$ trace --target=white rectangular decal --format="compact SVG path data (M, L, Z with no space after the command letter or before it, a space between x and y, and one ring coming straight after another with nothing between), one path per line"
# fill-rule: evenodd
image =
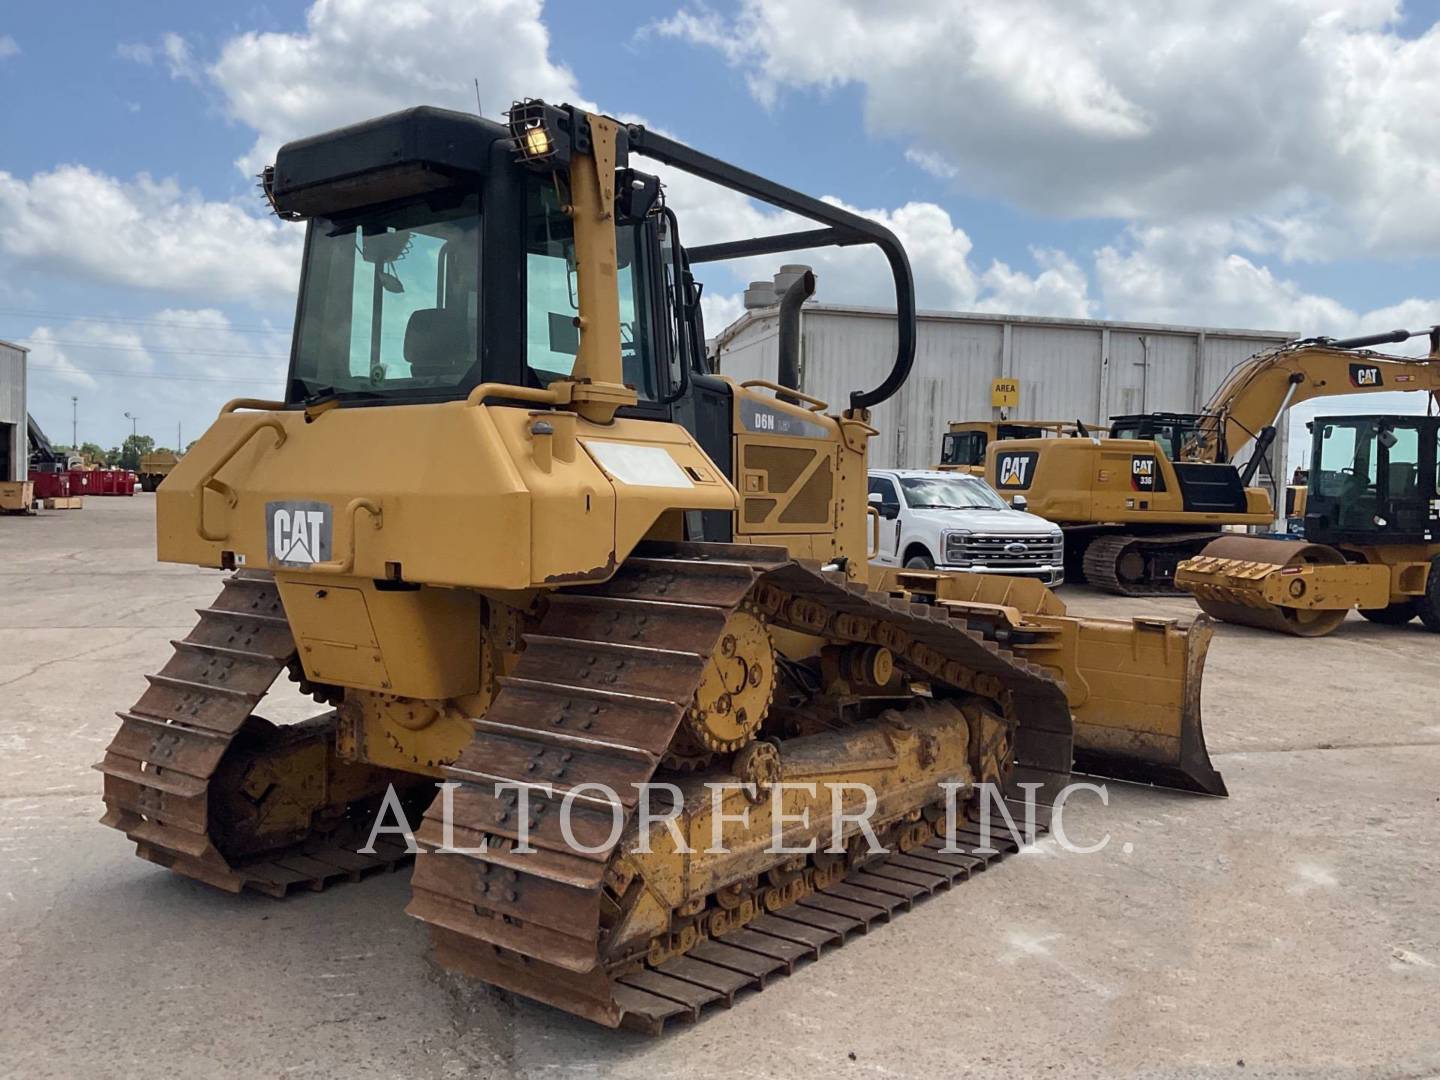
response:
M593 440L583 440L585 447L601 467L616 480L630 485L643 486L689 488L694 486L690 478L664 448L658 446Z

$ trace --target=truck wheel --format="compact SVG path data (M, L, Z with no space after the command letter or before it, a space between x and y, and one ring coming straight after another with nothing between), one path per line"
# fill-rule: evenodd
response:
M1417 616L1417 603L1415 598L1408 598L1391 604L1384 608L1372 609L1358 609L1361 616L1367 620L1381 625L1405 625Z
M909 556L906 560L904 565L905 569L931 570L935 567L933 561L928 554L922 552Z
M1435 556L1430 562L1425 591L1415 602L1418 615L1426 629L1435 633L1440 633L1440 556Z

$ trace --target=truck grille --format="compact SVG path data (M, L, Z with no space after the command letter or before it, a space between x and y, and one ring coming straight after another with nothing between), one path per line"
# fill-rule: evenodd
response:
M947 546L947 562L969 562L999 569L1018 569L1043 565L1060 565L1063 560L1063 539L1051 539L1047 536L1021 535L975 535L951 538Z

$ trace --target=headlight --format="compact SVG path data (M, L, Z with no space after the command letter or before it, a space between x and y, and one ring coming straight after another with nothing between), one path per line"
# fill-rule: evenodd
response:
M954 561L963 550L965 539L972 535L970 530L960 529L945 532L945 547L947 561Z

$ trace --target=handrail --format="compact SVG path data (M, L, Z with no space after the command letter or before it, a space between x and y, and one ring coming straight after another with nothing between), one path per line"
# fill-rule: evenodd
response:
M283 424L278 418L270 417L261 421L240 435L200 481L196 512L196 531L203 539L212 542L222 541L228 537L228 531L216 534L207 531L204 520L206 490L214 490L224 498L228 506L233 509L238 501L238 496L232 487L217 478L217 474L262 430L273 429L277 435L272 449L277 449L286 442L287 434Z
M379 504L368 498L356 497L348 503L342 515L349 523L348 545L348 554L342 559L333 559L315 563L303 568L306 572L349 574L353 568L358 548L356 517L362 509L371 516L373 528L377 530L383 527L383 512Z
M801 391L784 386L774 381L763 379L752 379L739 383L742 388L758 387L774 391L778 394L784 394L808 403L809 411L822 412L829 408L829 403Z
M867 561L873 560L878 557L882 543L881 528L881 516L877 508L873 505L867 505L867 520L873 517L873 525L871 531L873 539L873 548L867 550Z
M893 365L881 383L869 391L853 391L850 396L851 411L868 409L894 395L908 378L914 361L916 345L916 311L913 276L905 249L893 232L874 221L742 169L636 124L626 130L629 151L651 158L731 190L830 227L828 234L822 229L711 246L706 256L719 260L814 247L820 245L873 244L881 249L890 265L895 288L899 341Z
M468 394L466 400L466 406L480 406L487 397L494 396L551 405L561 404L560 397L554 390L490 382L477 384Z
M236 398L229 401L221 408L220 415L230 414L240 409L267 411L280 411L287 408L286 403L267 399L247 398Z

